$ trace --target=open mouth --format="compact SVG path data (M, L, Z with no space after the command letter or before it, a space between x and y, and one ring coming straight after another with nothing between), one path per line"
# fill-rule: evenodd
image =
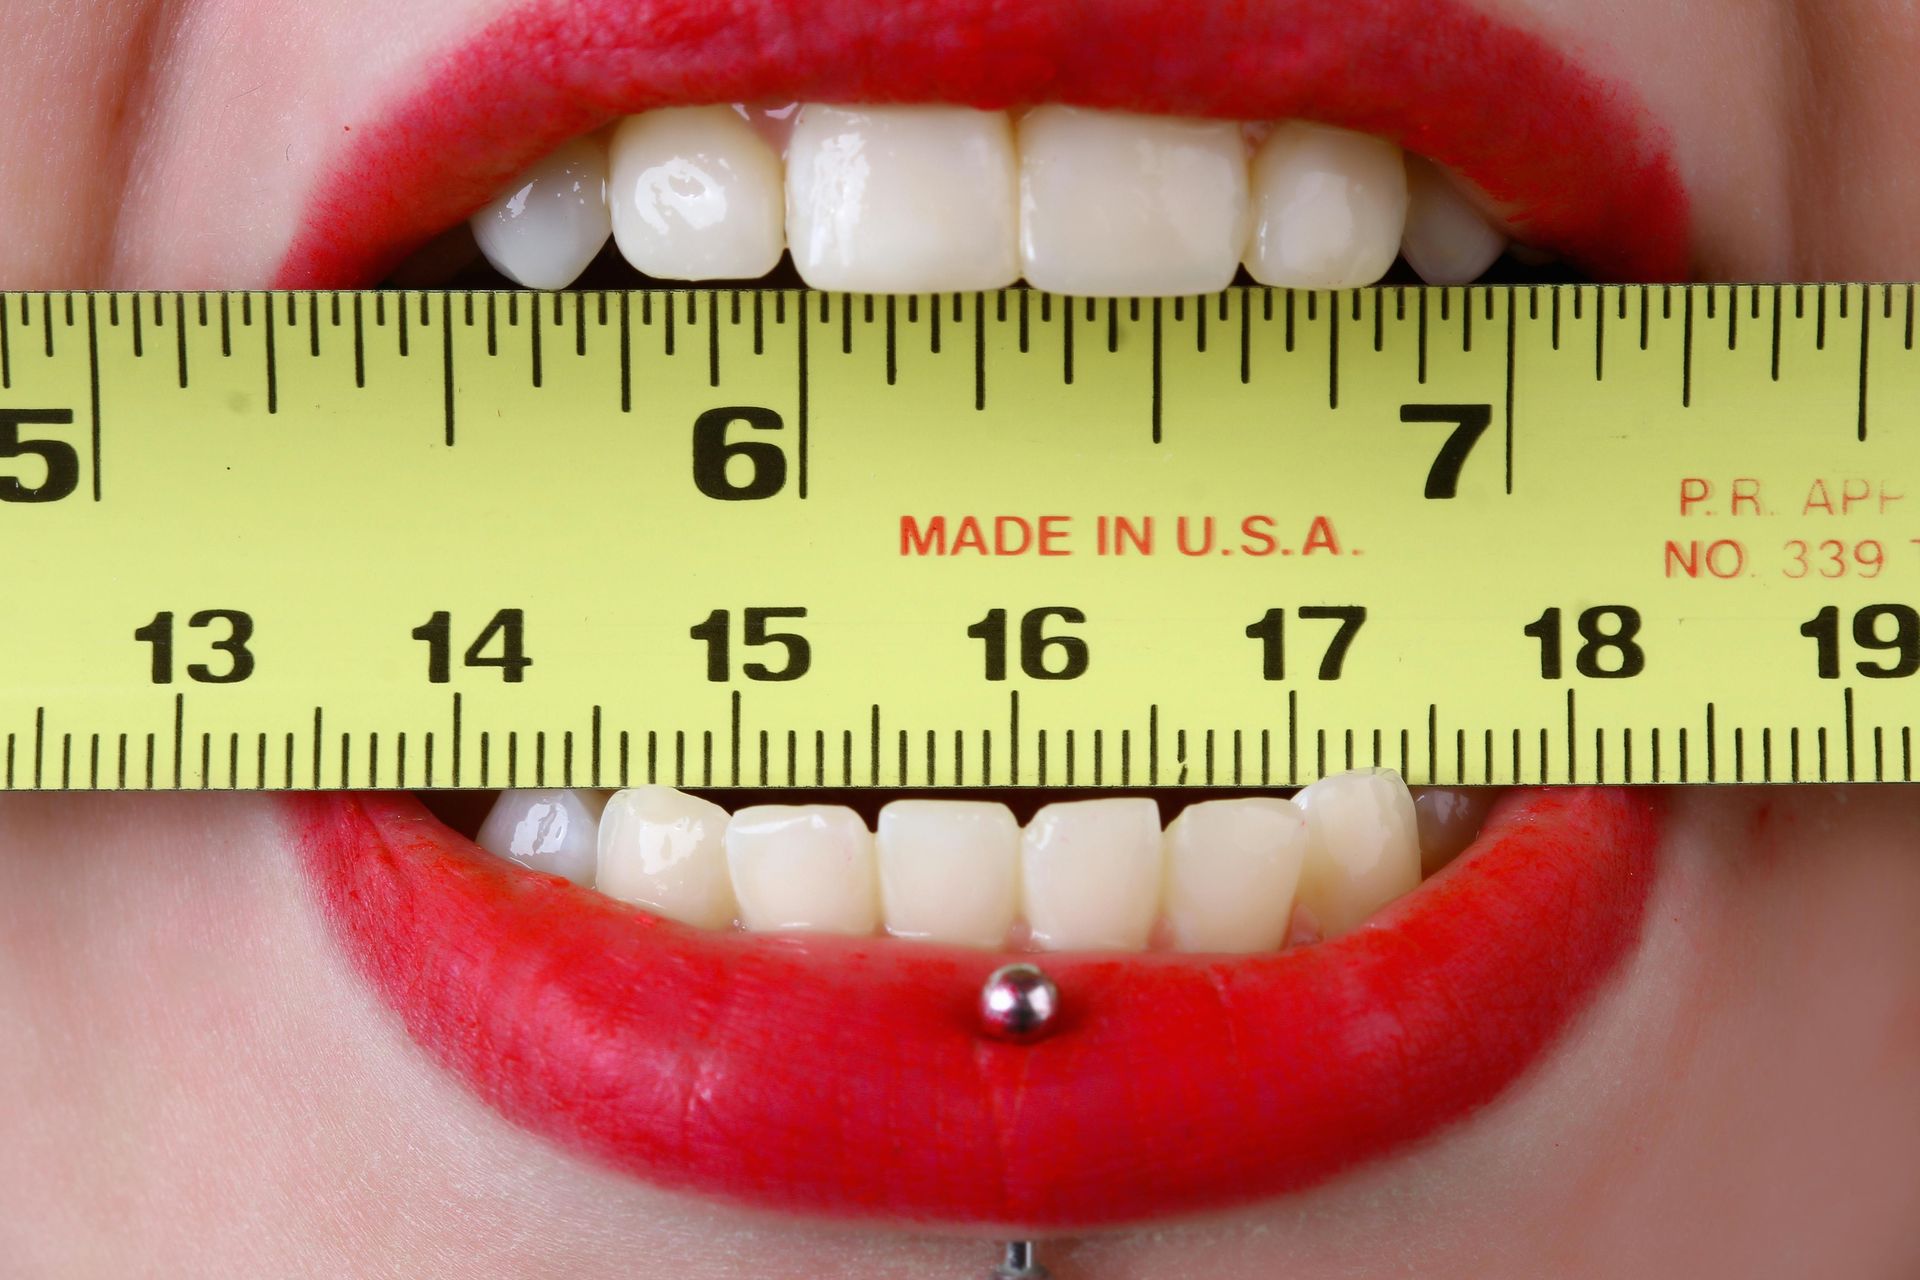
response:
M485 820L445 822L408 796L294 796L307 865L350 953L424 1049L510 1119L649 1181L777 1209L1022 1233L1088 1228L1219 1207L1304 1187L1431 1134L1496 1098L1549 1049L1632 948L1652 882L1657 807L1643 794L1606 789L1412 797L1392 774L1326 778L1293 798L1156 796L860 796L860 811L818 795L698 797L667 790L502 794ZM767 0L713 12L675 4L533 5L501 18L383 121L355 125L277 284L486 283L473 258L523 286L769 279L858 292L970 292L1016 283L1083 296L1203 294L1241 279L1306 289L1364 285L1407 270L1435 284L1479 279L1512 243L1599 278L1661 280L1687 274L1686 201L1659 135L1625 95L1532 36L1446 3L1398 4L1391 15L1320 3L1215 18L1163 3L854 5L806 17ZM1042 1035L1009 1041L980 1012L983 986L1012 960L1038 965L1059 995Z

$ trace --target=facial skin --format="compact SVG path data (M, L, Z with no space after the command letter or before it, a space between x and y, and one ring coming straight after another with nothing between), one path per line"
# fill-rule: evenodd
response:
M292 857L287 827L269 796L0 796L0 1097L17 1100L0 1132L0 1253L25 1275L912 1276L982 1275L996 1256L986 1241L779 1220L656 1191L578 1160L507 1124L427 1061L342 961ZM1160 1276L1899 1276L1919 1273L1920 1116L1920 794L1905 788L1675 790L1645 940L1594 1008L1532 1074L1491 1107L1425 1144L1295 1197L1206 1220L1048 1243L1042 1257L1058 1280ZM0 132L0 289L261 287L268 281L343 130L419 79L424 59L506 7L497 0L343 0L315 11L278 0L82 0L13 13L1 61L19 127ZM1597 71L1630 84L1666 126L1694 204L1697 274L1709 279L1910 279L1920 276L1920 168L1909 156L1920 113L1920 29L1897 3L1694 0L1676 4L1490 1L1482 7L1551 37Z

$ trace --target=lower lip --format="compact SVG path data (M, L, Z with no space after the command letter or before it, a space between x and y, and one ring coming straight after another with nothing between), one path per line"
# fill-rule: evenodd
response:
M1170 0L1119 0L1094 12L1081 0L915 0L848 0L825 6L782 0L705 4L674 0L527 0L433 63L434 72L383 119L343 121L342 149L316 183L307 216L277 274L278 288L338 287L373 282L429 237L468 216L535 157L621 113L695 102L943 102L1004 109L1047 100L1114 109L1259 120L1307 117L1389 138L1459 171L1494 200L1529 244L1562 254L1600 279L1658 281L1684 278L1689 257L1687 200L1664 136L1629 85L1596 76L1541 36L1502 23L1462 0L1309 0L1200 9Z
M1030 1046L982 1039L974 1000L997 955L899 941L694 930L486 855L401 793L287 796L306 869L347 953L425 1051L511 1121L649 1182L779 1210L1040 1232L1087 1228L1216 1208L1298 1189L1421 1138L1492 1100L1546 1051L1633 946L1652 884L1658 821L1646 792L1586 789L1511 793L1470 851L1366 928L1333 942L1253 957L1066 954L1040 958L1063 995L1057 1030Z

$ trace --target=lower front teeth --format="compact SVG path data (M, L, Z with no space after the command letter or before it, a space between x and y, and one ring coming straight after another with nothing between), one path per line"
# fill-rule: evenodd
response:
M1506 239L1439 168L1382 139L1298 120L1265 126L1044 105L1016 114L943 106L842 106L814 103L767 112L724 106L665 108L625 118L609 134L573 139L537 163L473 218L474 239L500 272L532 288L569 285L612 235L626 260L650 277L675 280L745 279L767 274L788 245L801 278L816 289L873 292L961 292L1007 287L1023 276L1037 288L1075 295L1180 295L1217 291L1230 283L1241 263L1264 285L1341 289L1375 282L1400 254L1429 283L1452 284L1474 279L1499 255Z
M1417 801L1392 770L1363 770L1321 779L1288 800L1264 796L1187 805L1163 833L1156 802L1145 797L1103 798L1044 806L1023 831L1005 804L928 798L896 801L880 809L877 837L850 808L826 805L752 805L732 815L706 800L659 785L617 791L513 790L502 792L476 839L495 853L695 927L872 935L881 928L897 937L976 947L1136 951L1158 944L1189 952L1256 953L1316 935L1329 938L1351 931L1421 881L1423 852L1431 874L1469 842L1492 793L1424 789Z

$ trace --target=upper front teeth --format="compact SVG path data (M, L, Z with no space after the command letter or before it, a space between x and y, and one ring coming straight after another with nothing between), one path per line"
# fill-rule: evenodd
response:
M1180 295L1223 289L1241 263L1263 284L1336 289L1373 283L1400 253L1431 283L1458 283L1478 276L1506 241L1441 170L1383 140L1304 122L1280 122L1250 151L1239 123L1040 106L1019 115L940 106L807 106L771 113L721 106L659 109L621 120L605 145L595 137L575 139L541 160L473 218L474 237L498 270L529 287L560 288L573 280L611 235L628 261L650 277L681 280L740 279L766 274L790 245L797 271L814 288L870 292L973 291L1009 286L1022 276L1037 287L1075 295Z
M1369 769L1320 780L1291 800L1264 797L1191 804L1162 832L1156 802L1145 798L1105 798L1043 806L1023 831L1004 804L973 801L902 799L880 809L877 837L851 809L826 805L760 805L729 814L705 800L660 785L605 792L552 790L503 792L476 839L485 848L673 919L705 928L871 934L881 926L897 937L992 948L1020 940L1043 950L1142 950L1158 935L1179 951L1268 951L1304 934L1335 938L1420 882L1422 853L1415 802L1396 773ZM1451 798L1433 869L1457 851L1482 807L1477 798Z

